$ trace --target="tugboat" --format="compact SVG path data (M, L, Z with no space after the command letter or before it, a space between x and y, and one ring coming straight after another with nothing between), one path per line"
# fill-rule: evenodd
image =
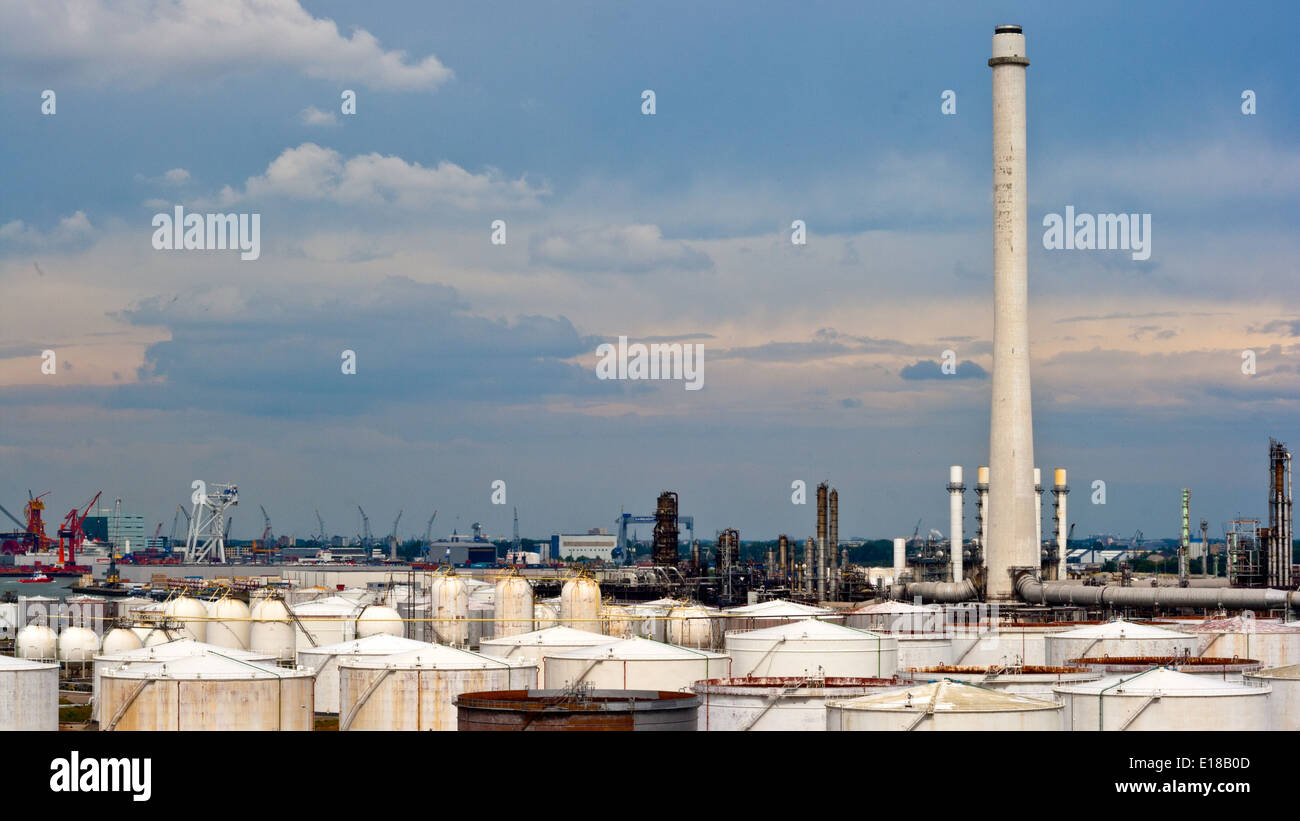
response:
M49 583L53 581L50 577L46 575L42 572L38 571L31 577L20 580L20 583Z

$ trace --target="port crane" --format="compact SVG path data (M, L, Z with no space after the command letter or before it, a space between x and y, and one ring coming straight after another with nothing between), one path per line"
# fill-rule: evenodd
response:
M326 544L326 533L325 524L318 508L315 508L315 515L318 520L319 528L318 541L322 544Z
M59 542L59 566L65 566L65 544L67 552L67 565L75 565L75 553L85 539L85 535L83 527L86 518L102 495L102 491L95 494L82 510L74 508L66 515L63 524L58 530Z
M374 538L370 526L370 522L368 517L363 508L358 503L357 505L362 521L362 531L359 535L359 539L363 547L369 547Z

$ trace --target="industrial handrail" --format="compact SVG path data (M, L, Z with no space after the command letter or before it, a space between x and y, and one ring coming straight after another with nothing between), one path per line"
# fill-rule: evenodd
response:
M124 716L127 711L151 680L147 678L142 678L132 690L128 696L116 711L109 723L104 727L104 731L114 731L118 723Z

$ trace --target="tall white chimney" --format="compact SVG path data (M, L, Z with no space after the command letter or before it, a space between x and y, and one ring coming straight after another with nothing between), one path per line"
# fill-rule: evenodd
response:
M900 585L902 576L906 568L906 540L901 538L895 538L893 544L893 565L894 585Z
M1067 562L1068 532L1067 497L1069 492L1066 470L1057 468L1054 473L1054 486L1053 490L1056 500L1056 535L1058 555L1058 578L1064 581L1067 577Z
M1041 513L1042 495L1041 472L1040 468L1034 468L1033 473L1033 479L1035 499L1035 523L1036 545L1039 551L1040 563L1041 563L1042 530Z
M987 568L988 519L989 467L982 466L977 469L977 518L979 543L983 554L983 563Z
M950 466L950 479L947 488L950 494L950 556L952 575L952 581L957 582L963 581L963 495L964 487L962 466Z
M1014 569L1036 570L1040 565L1039 549L1035 542L1033 475L1034 462L1030 381L1027 256L1028 251L1026 137L1026 42L1019 26L997 26L992 42L993 110L994 290L994 325L990 453L990 480L986 558L988 573L986 596L992 601L1014 598Z

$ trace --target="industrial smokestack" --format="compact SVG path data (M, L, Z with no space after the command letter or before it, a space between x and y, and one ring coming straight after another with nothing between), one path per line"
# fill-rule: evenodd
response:
M1035 543L1038 547L1041 566L1042 533L1041 510L1042 489L1040 468L1034 468L1033 473L1035 500L1035 525L1036 541ZM1053 567L1051 572L1055 572L1055 567Z
M895 585L901 585L901 580L906 568L906 540L902 538L895 538L893 545L893 576Z
M988 522L989 467L982 466L977 469L977 526L979 543L984 556L984 563L987 564Z
M815 540L809 536L806 542L804 553L803 586L806 594L811 595L814 588L813 576L815 561Z
M1065 469L1056 469L1054 473L1054 485L1053 492L1055 497L1056 533L1058 556L1058 578L1062 580L1067 579L1067 550L1068 546L1067 499L1069 488L1066 481L1067 473Z
M787 534L780 534L778 539L779 569L779 575L783 578L788 578L789 568L788 564L789 556L789 544Z
M826 546L828 535L827 513L828 501L828 486L827 482L821 482L817 489L817 522L815 535L817 546L816 583L819 599L825 600L826 570Z
M988 541L985 550L988 573L986 593L989 600L1010 600L1015 596L1013 572L1018 569L1038 570L1041 550L1034 542L1032 471L1034 464L1030 383L1027 256L1029 242L1027 218L1026 121L1026 42L1019 26L997 26L992 43L992 56L988 61L993 77L994 325L990 449L990 482L988 518Z
M829 563L830 588L832 593L832 597L837 599L840 578L838 541L838 490L831 489L829 496L829 518L827 548Z
M963 498L964 487L962 466L950 466L950 480L947 488L950 495L950 558L953 582L959 582L963 580Z

